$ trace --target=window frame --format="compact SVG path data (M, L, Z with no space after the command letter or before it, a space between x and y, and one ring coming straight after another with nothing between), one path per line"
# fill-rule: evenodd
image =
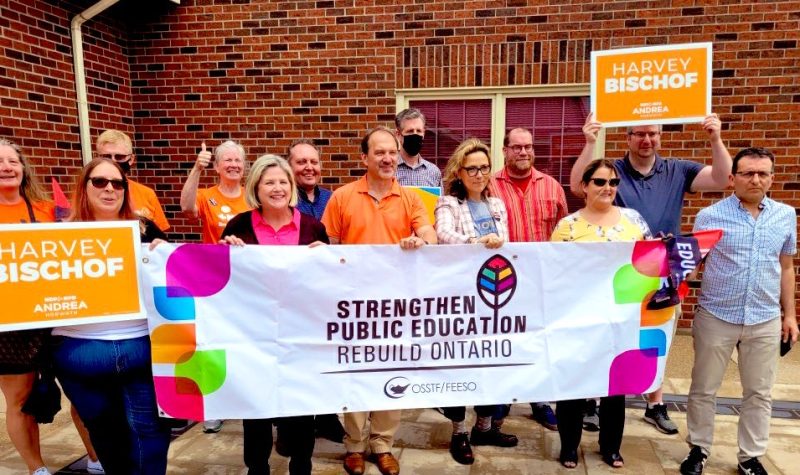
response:
M490 99L492 115L490 131L493 173L497 171L503 167L504 163L502 151L502 143L505 132L506 99L510 98L551 97L579 97L590 96L590 83L576 83L570 84L523 86L467 87L445 88L395 89L396 107L396 113L408 108L411 101L420 100L461 100ZM594 158L604 157L605 147L605 128L600 131L596 144Z

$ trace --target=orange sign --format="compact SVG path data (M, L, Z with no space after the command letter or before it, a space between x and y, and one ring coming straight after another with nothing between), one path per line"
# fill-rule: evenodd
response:
M140 234L138 222L133 221L119 222L53 223L0 225L0 300L3 304L3 310L0 314L0 331L138 319L145 317L138 289L138 269L140 249Z
M597 120L608 126L621 126L700 122L711 113L712 43L685 44L598 51L591 53L591 108Z

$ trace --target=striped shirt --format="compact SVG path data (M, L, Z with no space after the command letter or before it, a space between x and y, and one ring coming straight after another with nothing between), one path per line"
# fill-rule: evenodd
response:
M723 235L721 239L708 255L703 277L699 304L716 317L728 323L742 325L755 325L780 317L780 308L781 255L794 255L797 250L797 217L793 208L768 198L763 199L759 216L755 218L742 206L741 202L734 194L697 213L694 230L723 229Z
M533 168L530 178L530 182L524 192L514 185L505 168L493 176L489 184L492 195L501 199L505 204L508 216L509 238L510 242L544 242L550 240L551 234L559 221L567 215L567 205L564 190L557 180Z
M402 155L398 155L398 165L396 171L396 177L401 186L413 186L442 187L442 174L438 167L434 164L420 157L416 166L412 166L403 161Z

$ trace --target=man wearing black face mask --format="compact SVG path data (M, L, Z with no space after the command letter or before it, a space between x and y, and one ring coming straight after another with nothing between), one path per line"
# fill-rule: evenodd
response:
M401 146L396 175L398 182L403 186L417 186L442 187L442 179L441 172L436 165L420 157L425 131L425 117L418 109L410 108L399 112L395 118L396 130L395 134Z
M153 189L130 179L129 175L132 167L135 163L135 155L132 148L132 142L129 136L121 131L112 129L105 131L98 136L96 143L96 156L102 158L116 161L123 169L128 180L131 203L134 212L138 215L153 221L162 231L166 231L170 227L158 198Z

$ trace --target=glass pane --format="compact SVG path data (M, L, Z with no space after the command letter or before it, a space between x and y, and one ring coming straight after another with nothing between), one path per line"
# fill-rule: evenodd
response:
M572 165L581 151L585 142L582 131L582 127L589 110L589 97L539 97L535 98L509 98L506 102L506 131L519 126L532 131L534 138L535 166L539 170L552 176L560 182L564 188L570 211L574 211L583 206L583 201L572 196L569 190L569 175Z
M426 137L421 154L426 159L435 163L442 169L457 146L466 138L475 137L480 139L491 146L489 142L491 134L491 99L467 100L449 100L420 100L410 101L410 106L420 109L426 117Z

